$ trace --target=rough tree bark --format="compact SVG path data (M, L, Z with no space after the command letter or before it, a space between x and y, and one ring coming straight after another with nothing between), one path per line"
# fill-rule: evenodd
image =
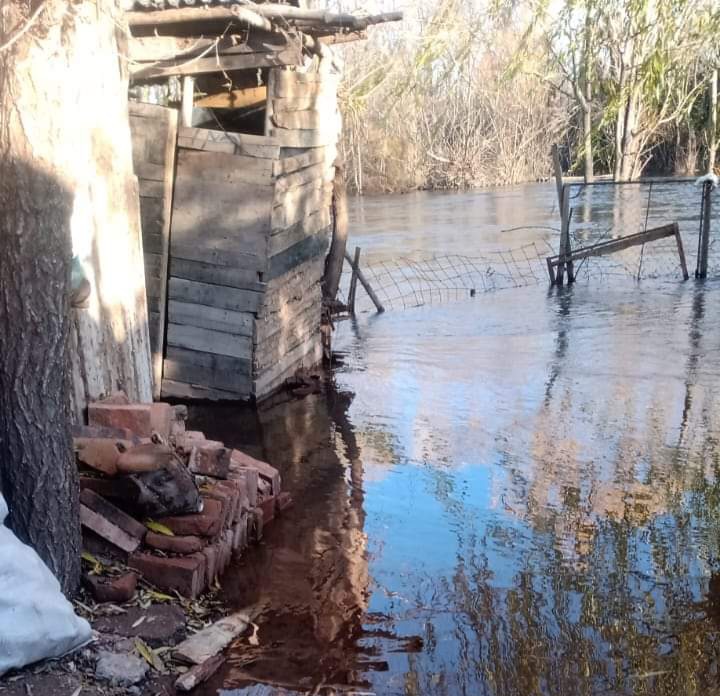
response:
M0 316L0 484L10 510L9 525L22 540L32 545L59 579L65 592L73 592L79 579L80 541L77 474L73 459L70 428L68 354L72 192L61 162L69 154L62 129L62 109L58 107L72 89L68 45L72 42L73 22L59 0L49 0L25 35L0 54ZM36 8L21 1L13 0L3 6L0 16L0 45L6 43Z
M125 232L136 217L137 192L132 199L124 189L133 190L126 92L121 76L116 39L117 8L113 0L6 0L0 4L0 356L0 486L10 508L9 524L20 538L34 546L69 594L77 587L80 569L80 531L78 511L78 487L70 430L69 337L72 331L69 299L72 240L83 239L96 257L105 254L96 231L104 227L116 242L108 254L124 265L127 247L139 245ZM82 319L100 325L104 317L117 345L128 343L129 329L106 311ZM118 268L115 294L135 301L136 287L121 279L134 274L135 268ZM109 343L96 357L99 362L114 349ZM97 304L98 280L93 278L93 301ZM111 307L112 297L103 300L103 308ZM139 248L130 251L141 259Z

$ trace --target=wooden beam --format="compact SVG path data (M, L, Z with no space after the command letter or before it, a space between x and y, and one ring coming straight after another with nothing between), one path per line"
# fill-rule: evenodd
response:
M189 75L217 73L265 67L276 67L301 64L302 58L300 50L294 47L289 47L281 51L277 51L234 55L221 55L183 60L162 61L152 64L131 64L129 69L132 79L145 79L178 75Z
M212 22L229 22L233 25L245 28L252 28L270 32L273 31L273 26L269 19L262 17L246 7L240 7L235 5L228 8L224 7L208 7L126 12L125 17L130 27L170 25L191 22L195 23Z
M192 127L193 125L192 120L194 105L195 78L189 75L183 76L182 91L181 125L185 127Z
M206 108L222 108L243 109L263 105L267 98L267 86L261 86L234 90L217 94L207 96L196 99L195 106Z
M270 31L274 28L272 22L279 20L290 23L301 23L304 31L311 33L315 30L330 27L355 31L362 31L373 25L384 23L402 21L403 12L394 12L365 16L359 16L343 13L333 13L322 10L311 10L273 3L257 4L248 2L243 6L186 8L166 10L127 12L126 18L130 27L168 25L172 24L228 21L241 26Z
M570 252L566 256L561 254L546 258L552 281L552 268L557 267L562 268L562 264L581 260L586 258L603 256L621 251L625 249L672 236L676 237L684 278L687 279L687 270L685 266L685 257L677 222L623 237L597 243L587 247L579 248Z

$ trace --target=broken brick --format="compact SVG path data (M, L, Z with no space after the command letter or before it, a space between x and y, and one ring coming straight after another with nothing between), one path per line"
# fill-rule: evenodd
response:
M162 557L140 552L131 555L128 562L130 567L140 572L146 580L162 590L176 590L185 597L195 598L205 589L205 557L201 552L190 556L172 557Z
M145 541L146 545L152 548L171 553L187 555L202 551L203 547L203 542L201 538L196 536L169 536L155 533L150 531L146 534Z
M91 426L96 426L127 429L140 437L149 438L152 434L152 404L111 404L99 402L88 405L88 421Z
M209 498L203 497L203 511L199 513L164 517L157 521L171 529L176 535L187 536L193 536L214 537L221 531L223 522L223 506L220 501Z
M188 465L190 470L194 473L221 479L227 478L229 470L231 450L224 447L223 443L214 441L198 442L192 449Z
M112 439L90 438L75 438L73 443L77 458L79 462L108 476L116 476L118 469L118 461L127 444L120 441Z
M137 587L138 577L136 573L129 572L117 577L111 577L97 576L86 574L83 578L83 582L90 591L97 602L106 602L121 603L129 601L133 596Z
M113 524L121 529L127 534L141 541L143 540L147 532L146 527L135 519L92 490L86 488L81 491L80 498L81 503Z

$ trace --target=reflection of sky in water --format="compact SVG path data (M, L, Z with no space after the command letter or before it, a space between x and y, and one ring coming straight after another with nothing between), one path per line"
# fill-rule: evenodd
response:
M358 327L343 325L337 346L347 351L347 365L337 376L338 385L357 394L348 414L356 430L365 469L365 509L373 590L369 606L368 642L380 646L390 671L368 675L377 693L690 693L714 680L716 627L703 609L711 572L716 566L719 492L715 488L720 430L715 394L720 386L718 286L651 282L641 284L583 286L561 296L536 288L503 292L465 303L362 318ZM420 653L391 653L393 645L371 635L377 623L402 635L421 635L425 645ZM371 230L354 241L376 255L389 243L384 234L375 239Z

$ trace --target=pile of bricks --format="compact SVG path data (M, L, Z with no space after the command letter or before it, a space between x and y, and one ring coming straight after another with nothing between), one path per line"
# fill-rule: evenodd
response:
M159 589L194 598L209 588L235 558L262 536L263 527L292 503L288 494L281 491L281 477L276 469L237 450L226 448L222 442L207 440L201 432L185 430L186 408L163 403L147 404L129 403L125 395L119 394L88 406L88 425L76 429L74 443L81 474L81 521L86 533L86 543L101 538L132 571L110 582L88 577L90 587L100 601L121 601L137 572Z

